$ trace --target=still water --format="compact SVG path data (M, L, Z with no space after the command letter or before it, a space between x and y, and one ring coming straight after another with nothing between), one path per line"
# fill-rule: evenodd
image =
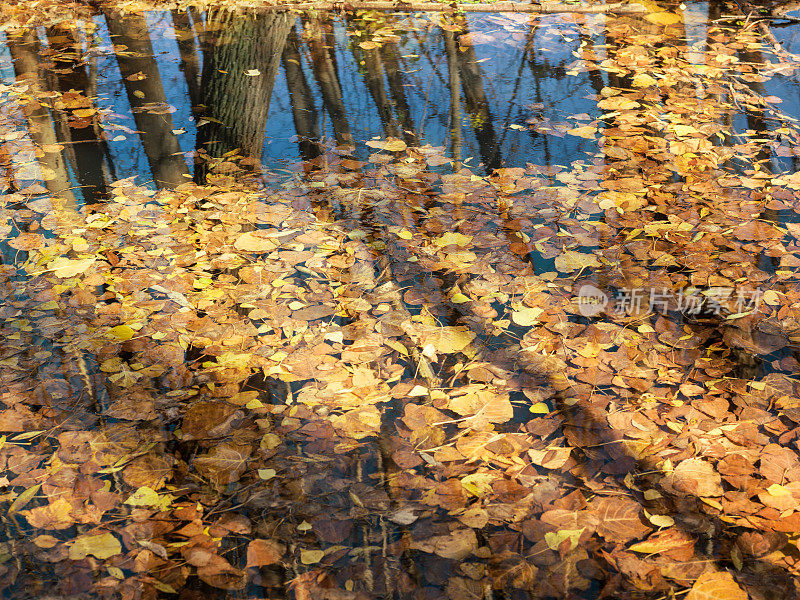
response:
M91 18L8 27L0 51L0 267L0 498L5 511L0 534L0 585L6 598L534 599L540 598L790 598L796 591L800 519L798 267L800 263L798 28L792 12L771 20L771 40L732 5L698 3L652 7L647 15L505 13L459 16L362 12L334 16L190 9L123 15L100 11Z

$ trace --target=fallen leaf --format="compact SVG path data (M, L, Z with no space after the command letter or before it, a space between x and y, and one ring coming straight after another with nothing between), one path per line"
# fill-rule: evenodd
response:
M749 596L741 588L730 573L724 572L706 572L699 576L686 596L686 600L748 600Z
M265 539L254 539L248 545L247 552L246 567L256 567L274 564L280 561L286 550L285 546L277 541Z
M79 537L70 545L69 552L69 558L73 560L79 560L84 558L88 555L92 555L99 559L105 559L120 554L122 550L120 541L110 532L93 535L83 535Z
M667 477L667 483L678 492L703 497L721 496L723 492L720 475L714 469L710 463L699 458L692 458L681 461Z
M597 516L599 520L597 531L603 538L609 541L626 543L630 541L641 537L650 532L651 528L644 524L640 517L642 510L638 503L628 498L622 497L604 497L590 504L590 508Z
M399 139L390 137L385 140L376 140L366 141L366 146L374 148L394 152L399 152L404 150L408 147L405 142Z

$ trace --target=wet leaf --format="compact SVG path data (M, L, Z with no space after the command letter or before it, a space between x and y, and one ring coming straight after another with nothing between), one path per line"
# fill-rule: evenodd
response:
M626 543L632 540L642 537L652 530L641 521L641 506L632 500L622 497L605 497L591 503L591 509L597 516L599 520L597 530L600 535L610 541Z
M366 142L366 145L372 148L394 152L400 152L408 148L405 142L396 138L388 138L385 140L371 140Z
M531 326L538 323L538 317L545 311L541 308L535 307L524 307L512 312L512 321L518 325L525 326Z
M247 567L253 567L270 565L279 562L286 551L285 545L273 540L261 539L254 539L249 544L247 550Z
M80 536L73 541L69 549L69 558L73 560L79 560L84 558L88 555L92 555L101 560L120 554L122 550L121 542L110 532L105 533L90 535L89 534Z
M710 572L701 574L693 585L686 597L687 600L748 600L748 594L741 589L734 579L732 575L726 572Z
M710 463L698 458L691 458L680 462L669 477L669 483L676 490L683 493L704 497L722 496L723 492L720 475L714 469Z

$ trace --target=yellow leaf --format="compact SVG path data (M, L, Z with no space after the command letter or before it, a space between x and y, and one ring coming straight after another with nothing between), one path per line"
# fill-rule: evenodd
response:
M772 496L782 496L791 495L791 492L783 486L779 484L773 484L768 487L766 491Z
M567 251L555 258L555 267L560 272L569 272L589 267L595 267L600 266L600 262L596 256L592 254L586 254L575 251Z
M539 317L544 311L544 309L537 307L524 307L512 312L512 321L518 325L523 326L531 326L539 322Z
M135 331L129 326L124 324L111 328L108 333L110 336L115 338L121 341L126 341L131 339L135 336Z
M99 559L105 559L120 554L122 549L120 542L113 534L107 532L102 534L92 535L84 535L77 538L70 547L69 552L69 558L73 560L80 560L91 554Z
M447 354L459 352L465 349L477 335L465 327L453 326L449 326L441 328L438 338L433 341L435 348L438 353Z
M260 479L264 480L268 480L273 478L277 475L275 469L267 468L269 469L258 469L258 474Z
M585 528L581 528L580 530L571 530L567 529L554 532L549 532L545 533L545 540L548 546L552 550L558 550L563 542L568 539L570 540L570 549L574 548L577 546L579 539Z
M108 566L107 569L108 573L113 577L119 580L125 579L124 572L118 567L112 566Z
M276 248L278 244L275 240L267 237L263 234L259 234L259 230L254 232L245 232L238 237L234 243L234 247L238 250L245 252L262 253L270 251Z
M261 75L261 72L257 69L250 69L245 71L245 75L253 77Z
M628 110L639 107L639 103L622 96L612 97L606 98L598 102L598 107L604 110Z
M677 136L682 137L693 134L700 133L695 127L688 125L677 124L673 126L675 132Z
M72 526L76 521L71 514L72 506L66 499L59 497L50 504L19 512L27 519L29 525L38 529L65 529ZM34 489L34 488L28 488L17 500L21 499L23 495ZM14 513L15 507L13 504L9 509L9 513ZM38 491L38 484L35 488Z
M55 546L62 541L53 536L49 535L40 535L30 540L38 547L47 549L55 547Z
M71 260L65 257L60 257L48 264L48 270L53 271L56 276L60 278L68 278L73 277L86 271L89 267L95 263L96 259L91 258L76 260Z
M310 565L318 563L325 555L324 551L320 550L307 550L303 549L305 550L301 550L301 563L306 565Z
M374 148L388 151L399 152L405 150L407 146L405 142L396 138L391 138L391 137L386 140L376 140L366 141L366 146Z
M657 13L646 14L645 18L652 23L659 25L669 25L678 23L682 20L680 16L674 13L666 12L659 12Z
M402 238L400 239L408 240L412 239L413 235L408 229L402 229L402 230L398 232L398 237Z
M652 515L648 518L652 524L658 527L671 527L675 522L673 518L669 516L665 515Z
M133 506L151 506L159 504L159 497L157 492L148 486L142 486L133 493L124 503Z
M588 126L582 126L568 131L565 133L575 136L587 139L594 139L597 131L596 127L586 125Z
M491 484L498 478L494 475L485 473L472 473L462 478L461 481L462 487L467 491L477 497L482 497L491 493L493 489Z
M450 297L450 302L457 304L466 303L471 301L469 297L468 297L462 293L457 293Z
M781 297L779 293L772 290L767 290L763 295L763 299L765 303L771 306L776 306L780 304L780 299Z
M439 247L443 247L451 245L466 246L472 241L472 236L468 236L457 232L448 232L435 239L434 243Z
M539 402L531 406L529 409L530 412L536 414L547 414L551 411L547 404L543 402Z
M42 486L38 484L28 488L21 493L16 498L12 503L8 510L8 514L12 514L23 508L36 494ZM71 508L68 504L68 510Z
M651 87L649 86L657 85L657 80L649 75L644 73L638 73L633 77L632 82L633 87L640 88Z
M385 344L398 352L406 357L408 354L408 349L401 343L394 340L385 340Z

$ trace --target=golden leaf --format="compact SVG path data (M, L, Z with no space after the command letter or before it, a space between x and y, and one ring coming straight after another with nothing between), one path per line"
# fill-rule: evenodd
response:
M95 535L83 535L77 538L72 544L69 549L69 558L73 560L79 560L84 558L88 555L92 555L99 559L105 559L120 554L122 550L121 544L117 538L109 532Z

